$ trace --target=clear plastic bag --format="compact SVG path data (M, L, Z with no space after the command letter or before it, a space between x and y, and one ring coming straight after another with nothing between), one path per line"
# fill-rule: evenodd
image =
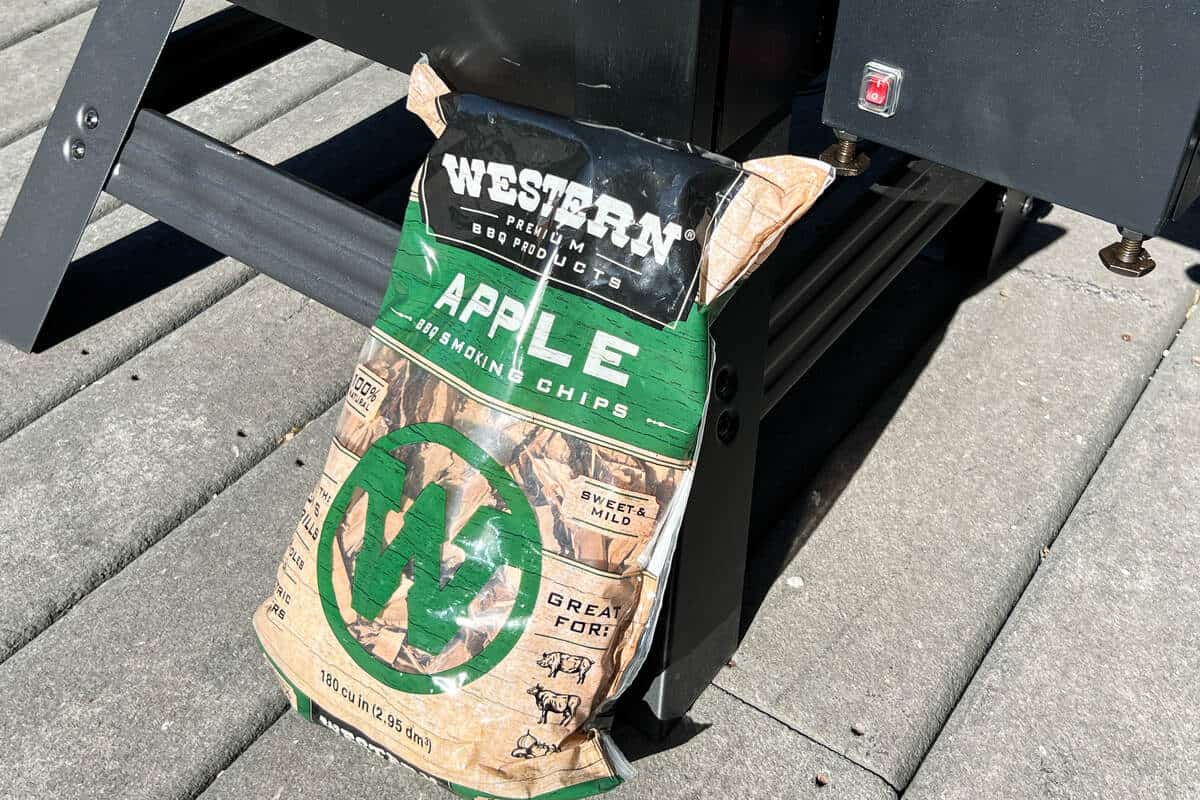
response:
M327 462L279 571L278 585L254 618L260 641L293 704L303 715L442 782L467 798L580 797L612 789L632 773L596 720L625 689L646 655L691 483L711 377L708 318L713 302L768 256L786 227L806 211L833 178L822 162L787 156L740 164L696 149L450 91L428 65L418 64L412 75L409 103L439 137L415 182L387 295L359 359Z

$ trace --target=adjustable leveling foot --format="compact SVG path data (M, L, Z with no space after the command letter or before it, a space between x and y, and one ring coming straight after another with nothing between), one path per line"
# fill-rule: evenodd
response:
M835 130L838 141L821 153L820 160L832 166L839 177L854 177L862 174L869 167L870 159L866 154L857 152L858 136L842 130Z
M1100 260L1110 271L1128 277L1141 277L1154 270L1156 263L1143 246L1146 237L1140 233L1123 228L1118 228L1123 239L1102 249L1099 253Z

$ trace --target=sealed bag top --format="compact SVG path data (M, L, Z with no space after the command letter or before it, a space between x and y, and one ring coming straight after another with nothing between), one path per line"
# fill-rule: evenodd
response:
M502 398L572 431L613 440L644 454L682 462L693 456L707 389L707 306L769 253L784 228L807 209L832 178L827 165L790 156L741 165L685 144L644 138L618 129L568 119L474 95L450 93L431 69L421 64L414 70L409 104L439 136L414 187L421 219L407 220L398 260L425 257L429 281L394 280L378 326L424 354L445 347L463 351L453 370L493 398ZM426 323L413 344L411 316Z

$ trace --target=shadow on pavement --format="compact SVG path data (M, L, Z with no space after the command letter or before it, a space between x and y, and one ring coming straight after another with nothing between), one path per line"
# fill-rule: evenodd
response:
M614 741L628 760L634 762L644 758L682 745L701 734L710 727L711 723L698 723L687 716L673 726L665 738L657 739L648 735L633 724L625 721L619 714L612 730L612 736Z
M943 235L915 260L812 368L800 384L763 420L760 432L749 552L741 622L743 636L771 587L801 549L857 471L942 340L948 324L961 303L1037 251L1044 249L1066 233L1061 227L1041 222L1029 223L984 275L987 258L964 258Z

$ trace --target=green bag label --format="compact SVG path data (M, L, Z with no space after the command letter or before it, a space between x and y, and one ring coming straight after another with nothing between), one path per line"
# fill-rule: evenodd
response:
M642 455L685 461L693 454L706 396L709 340L704 310L695 305L682 320L662 329L505 267L475 253L439 242L426 228L416 201L409 205L390 284L376 328L389 345L398 346L460 389L551 427L557 425L585 438L638 449Z

